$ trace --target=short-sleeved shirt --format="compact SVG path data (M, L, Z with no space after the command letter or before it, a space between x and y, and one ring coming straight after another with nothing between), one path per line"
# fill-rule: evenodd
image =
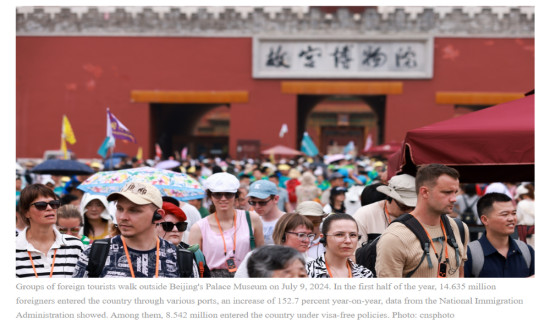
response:
M529 250L532 258L530 267L527 267L527 263L515 241L513 241L511 237L509 240L509 249L506 257L502 256L497 250L489 241L485 232L479 240L484 254L484 263L479 275L480 278L487 278L492 277L499 278L528 277L534 275L534 249L528 245ZM467 255L468 259L465 264L464 271L464 277L475 277L472 273L472 266L473 262L470 249L468 248Z
M382 234L389 224L388 219L384 210L384 204L386 200L382 200L377 202L364 206L358 209L353 216L356 221L358 225L359 233L363 236L359 242L358 240L357 248L360 248L364 243L368 241L368 234Z
M110 278L131 278L131 273L121 237L117 235L111 239L110 248L104 268L99 277ZM135 250L127 246L134 272L136 278L151 278L155 277L156 265L156 247L150 250L145 251ZM169 242L159 238L159 277L170 278L180 277L177 261L177 248ZM91 249L91 245L81 254L72 277L79 278L88 277L87 267Z
M387 277L402 278L415 269L419 264L423 255L423 248L415 234L406 226L401 223L391 223L381 236L377 244L377 256L375 269L378 277ZM433 267L431 269L426 256L420 266L410 277L427 278L436 278L438 274L438 261L444 262L445 258L445 251L442 245L444 236L441 225L433 226L422 224L433 240L435 250L440 258L439 260L431 245L429 257ZM467 258L466 247L469 240L469 232L467 227L464 223L465 233L465 240L461 242L458 227L453 219L448 219L458 244L459 255L457 265L455 249L447 243L449 263L447 265L447 278L459 278L459 269Z
M286 211L285 204L285 203L289 202L289 197L288 192L286 189L278 187L277 189L278 193L279 199L277 203L278 208L282 211Z

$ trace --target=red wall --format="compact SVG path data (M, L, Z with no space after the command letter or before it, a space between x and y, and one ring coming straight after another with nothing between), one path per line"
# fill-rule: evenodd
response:
M41 157L44 150L59 148L62 114L68 115L78 142L70 148L81 158L98 157L96 151L105 137L106 116L105 111L107 107L135 134L139 145L117 141L117 150L135 155L138 145L142 147L146 156L152 156L154 141L150 141L149 105L145 103L131 103L130 95L131 90L245 90L249 92L249 102L231 105L230 151L234 157L238 139L261 139L263 149L278 143L295 147L296 125L296 96L281 94L280 80L252 79L252 38L183 38L123 37L16 37L16 121L17 157ZM506 39L436 38L434 52L434 78L429 80L404 80L403 94L387 96L386 140L402 140L407 130L452 117L453 106L435 105L435 91L476 91L521 92L534 89L534 39ZM278 135L282 123L288 124L289 131L282 140Z

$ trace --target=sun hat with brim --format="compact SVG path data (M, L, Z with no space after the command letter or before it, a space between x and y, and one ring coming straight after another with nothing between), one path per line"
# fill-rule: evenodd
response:
M158 207L158 208L162 208L163 203L162 196L159 190L152 185L147 183L139 182L130 182L125 185L121 190L121 191L110 194L107 198L108 201L113 201L117 200L120 196L124 197L135 204L140 205L145 205L151 203Z
M401 174L391 178L387 186L385 185L379 186L376 190L384 194L409 207L416 207L417 201L417 196L415 188L415 179L413 176L406 174Z
M212 192L223 192L236 193L240 185L239 181L234 175L224 172L219 172L212 175L205 180L204 185L205 190L209 190Z
M300 203L299 203L297 207L296 208L296 212L302 215L307 216L321 216L323 217L327 215L323 210L323 208L320 203L313 201L304 201Z

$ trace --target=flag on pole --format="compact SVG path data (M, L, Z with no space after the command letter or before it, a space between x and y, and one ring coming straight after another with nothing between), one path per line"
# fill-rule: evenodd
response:
M312 157L316 156L319 152L317 148L312 140L309 136L307 132L305 132L303 136L303 138L301 142L301 151L305 153L307 155L311 157Z
M350 141L344 148L343 153L346 154L351 154L354 149L355 151L355 148L354 141Z
M155 145L156 159L159 160L162 158L162 151L159 144L157 142Z
M134 136L129 130L126 126L125 126L107 109L108 116L110 124L111 131L111 135L116 139L124 140L129 141L133 143L137 142Z
M100 155L104 158L106 158L109 148L114 148L115 144L115 139L113 136L111 124L110 113L108 109L107 110L107 120L106 133L106 137L99 148L97 152Z
M372 138L372 134L369 134L366 140L366 143L363 151L365 152L369 150L372 147L373 143Z
M66 115L63 115L62 125L61 146L61 150L63 151L64 155L64 159L68 159L67 147L66 142L68 142L72 144L76 143L76 139L73 131L69 121Z
M288 131L288 127L286 123L284 123L281 128L279 133L279 137L281 138L285 137L284 136Z
M186 147L184 147L181 152L181 158L182 162L184 160L186 160L188 151L188 148Z

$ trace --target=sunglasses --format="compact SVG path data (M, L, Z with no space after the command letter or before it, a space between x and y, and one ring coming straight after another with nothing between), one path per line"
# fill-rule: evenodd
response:
M60 200L53 200L49 202L41 201L29 204L31 205L29 206L35 206L35 208L41 211L42 211L46 210L48 205L53 209L58 209L60 206L61 205Z
M159 223L164 231L169 232L173 230L174 226L176 226L177 230L180 232L182 232L186 230L188 223L186 222L178 222L174 224L173 222L163 222Z
M72 233L78 233L80 231L81 227L80 226L78 227L69 228L61 227L57 227L58 231L63 234L65 234L70 231Z
M214 192L210 194L212 195L212 197L218 200L222 199L222 197L225 197L226 199L230 199L234 198L236 194L235 193L225 192Z
M248 201L249 205L254 206L257 204L258 204L258 205L263 207L263 206L267 205L267 203L271 201L273 198L268 199L270 200L260 201L256 201L250 200Z

